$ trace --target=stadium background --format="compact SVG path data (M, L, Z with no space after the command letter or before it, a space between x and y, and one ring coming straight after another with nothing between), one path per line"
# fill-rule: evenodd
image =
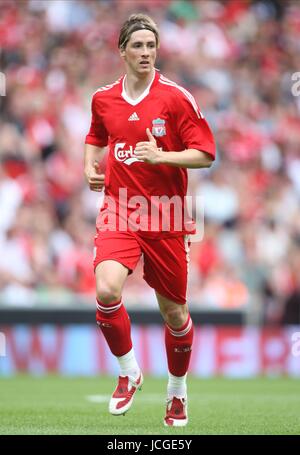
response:
M6 80L6 96L1 96L0 145L0 319L1 340L0 375L9 376L19 372L88 375L116 373L116 366L94 324L94 280L92 270L92 256L95 219L102 197L88 190L83 178L82 159L84 138L89 126L91 94L99 87L117 79L124 71L116 48L120 24L134 11L148 12L158 23L161 35L161 46L157 66L164 75L189 89L194 95L213 130L217 141L218 157L212 169L190 171L190 194L203 196L205 203L205 236L202 242L192 244L189 284L190 307L197 326L191 371L197 376L215 376L250 377L262 374L300 376L300 351L296 344L300 321L300 117L300 96L294 93L292 75L300 70L300 8L297 2L263 1L222 1L141 0L137 1L51 0L1 0L0 5L0 69ZM129 279L123 297L131 314L137 355L146 373L161 376L166 375L162 326L158 317L154 292L143 283L140 266Z

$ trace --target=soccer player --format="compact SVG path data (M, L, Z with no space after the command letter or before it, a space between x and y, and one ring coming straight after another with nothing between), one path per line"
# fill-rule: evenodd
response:
M143 376L135 357L131 336L130 320L122 301L122 290L127 277L133 271L142 254L144 261L144 279L155 291L160 311L165 322L165 344L169 375L167 390L167 404L164 422L165 426L185 426L188 422L186 380L193 340L193 326L186 301L189 237L191 230L184 222L175 229L176 216L182 214L182 209L166 212L164 203L155 205L152 199L163 196L169 198L176 197L182 204L187 190L187 168L209 168L215 157L215 147L212 134L192 95L185 89L163 76L154 68L159 42L159 33L156 25L150 17L142 14L130 15L121 28L118 45L120 54L125 63L126 74L114 83L98 89L92 98L92 117L91 126L85 142L85 175L91 191L100 191L105 187L105 197L96 225L94 270L95 268L97 305L96 319L112 353L117 359L121 369L118 384L110 399L109 410L112 415L125 414L131 406L136 392L142 386ZM105 176L99 166L107 145L109 149ZM171 216L169 227L164 224L166 216ZM136 217L137 203L143 206Z

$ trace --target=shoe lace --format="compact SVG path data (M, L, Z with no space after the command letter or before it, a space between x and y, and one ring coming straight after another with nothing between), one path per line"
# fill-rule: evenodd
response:
M182 413L184 411L185 399L183 398L171 397L173 398L167 398L166 401L167 408L168 412L172 413L173 414L178 415Z
M135 379L129 376L124 376L126 377L120 376L119 377L118 385L117 388L117 392L120 394L124 394L125 392L127 396L129 396L133 395L134 392L137 387L137 384Z
M118 393L122 394L128 391L128 377L125 377L119 376L119 379L117 389Z

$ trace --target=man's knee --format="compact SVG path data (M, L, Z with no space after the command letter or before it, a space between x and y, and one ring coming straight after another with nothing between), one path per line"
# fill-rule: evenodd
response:
M111 303L119 301L121 298L121 290L119 286L115 283L113 283L103 280L98 280L96 287L96 292L98 301L102 302L105 305L111 304Z
M175 304L170 307L167 308L164 315L165 316L165 320L167 324L174 328L179 328L183 326L186 322L188 318L188 309L186 305L183 305Z

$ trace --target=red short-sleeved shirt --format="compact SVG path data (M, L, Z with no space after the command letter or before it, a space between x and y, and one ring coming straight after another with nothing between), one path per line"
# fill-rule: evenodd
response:
M125 75L113 84L101 88L94 94L92 102L92 117L91 126L85 142L100 147L109 146L109 151L105 179L105 199L97 221L97 228L114 229L112 220L115 213L123 222L132 216L136 226L140 222L139 234L151 238L163 238L192 233L191 224L187 229L184 222L183 205L187 189L187 169L162 164L154 165L140 161L134 155L136 143L147 140L146 127L150 130L157 140L157 144L164 152L173 151L181 152L186 149L195 149L206 152L215 159L215 145L212 133L194 98L186 89L167 79L156 70L153 81L141 96L134 100L130 99L124 89ZM167 201L175 196L176 202L182 201L182 222L180 226L175 221L180 213ZM164 220L171 212L171 220L165 224ZM165 196L165 202L159 202L157 198ZM165 205L169 203L170 211Z

